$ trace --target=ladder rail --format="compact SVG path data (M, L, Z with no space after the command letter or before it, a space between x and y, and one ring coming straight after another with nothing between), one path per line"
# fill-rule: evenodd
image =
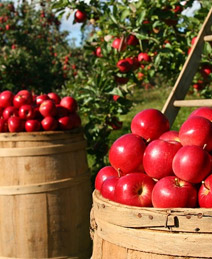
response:
M170 125L172 125L179 111L180 107L177 107L173 105L176 100L183 100L185 97L192 82L194 76L198 68L200 61L204 44L204 37L208 36L211 32L212 20L212 8L211 8L199 32L197 36L197 38L180 73L176 82L162 109L162 111L166 116L168 119L170 123Z

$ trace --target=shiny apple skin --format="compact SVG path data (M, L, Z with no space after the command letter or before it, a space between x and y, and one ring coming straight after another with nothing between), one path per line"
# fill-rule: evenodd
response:
M184 181L180 179L175 176L166 176L158 181L155 185L152 192L152 199L153 207L158 208L192 208L196 207L197 203L197 190L194 185L188 182Z
M180 141L183 146L190 145L195 145L200 147L204 147L205 146L206 151L211 151L212 149L212 122L205 118L200 116L193 116L189 118L181 125L181 126L179 130L179 137Z
M143 158L143 164L145 172L151 177L156 179L160 179L166 176L173 175L174 175L172 167L172 162L174 157L177 152L182 146L179 142L175 141L170 142L158 139L153 141L146 147Z
M103 183L107 178L112 177L118 176L118 172L111 166L106 166L102 168L98 171L98 172L95 179L95 190L96 188L99 192L101 189L101 187Z
M134 171L140 171L139 168L143 167L143 156L146 146L146 145L142 138L137 135L130 133L123 135L116 140L112 145L109 151L109 160L111 165L118 171L120 171L121 175L124 175L130 173Z
M132 206L143 207L150 207L152 206L152 202L151 197L153 188L155 184L155 183L152 178L145 174L143 173L135 172L131 174L128 174L120 178L117 183L115 189L115 201L119 203Z
M196 109L192 112L191 113L189 116L189 118L195 116L200 116L205 118L211 121L212 121L212 108L210 107L200 107Z
M105 180L102 184L100 192L103 197L112 201L115 201L115 191L116 185L119 179L119 177L111 176Z
M199 189L198 196L199 206L202 208L212 208L212 174L210 174L204 181L200 187Z
M131 129L132 133L136 134L148 141L151 141L160 137L160 135L167 131L171 130L170 129L169 121L168 120L163 113L156 109L145 109L135 115L131 123Z
M174 157L172 165L175 175L181 179L192 183L199 183L206 178L209 174L211 170L211 159L209 153L205 150L204 150L200 147L194 145L192 146L184 146L178 150L178 151Z
M180 142L179 135L179 131L171 130L165 132L161 135L160 135L159 139L166 141L176 141Z

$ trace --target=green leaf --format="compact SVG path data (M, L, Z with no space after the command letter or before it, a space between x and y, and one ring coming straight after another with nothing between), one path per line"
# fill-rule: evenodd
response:
M129 6L133 13L134 12L135 14L136 10L136 6L134 4L130 3Z
M123 22L126 18L127 17L130 15L130 10L129 9L125 9L122 13L121 15L121 19Z
M146 15L146 10L144 10L141 12L140 13L137 18L136 23L137 26L141 25Z
M115 17L113 16L115 15L109 14L110 19L116 24L118 24L118 23Z

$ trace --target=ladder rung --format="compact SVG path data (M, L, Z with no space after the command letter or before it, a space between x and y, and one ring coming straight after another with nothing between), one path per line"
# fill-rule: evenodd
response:
M204 37L204 41L212 41L212 35L208 35Z
M198 100L176 100L173 102L173 106L178 107L193 107L198 106L196 107L211 106L212 108L212 99L200 99Z

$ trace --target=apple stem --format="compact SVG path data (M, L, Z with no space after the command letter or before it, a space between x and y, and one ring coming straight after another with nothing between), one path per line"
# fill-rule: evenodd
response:
M118 171L118 176L120 179L121 175L121 169L119 167L117 171Z
M205 185L205 181L202 181L203 186L208 190L211 190Z
M149 138L145 141L148 143L152 140Z
M205 149L207 145L208 144L204 144L203 149Z
M179 179L177 178L175 178L175 182L176 186L180 186L179 181Z

